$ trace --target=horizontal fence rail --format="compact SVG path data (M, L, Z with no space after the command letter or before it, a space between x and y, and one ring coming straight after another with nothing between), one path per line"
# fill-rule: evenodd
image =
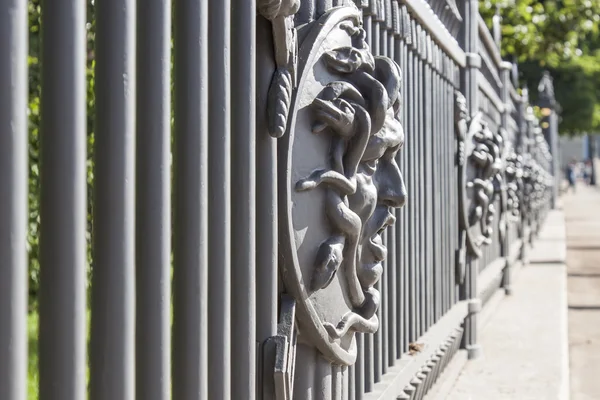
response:
M525 88L518 88L516 65L501 60L497 28L492 35L473 0L208 0L79 2L68 0L37 6L24 0L0 0L0 399L195 400L206 399L335 400L423 399L459 350L474 359L481 353L477 338L478 312L499 289L511 293L511 270L527 262L527 252L555 201L557 119L551 77L547 74L539 87L546 108L539 120Z

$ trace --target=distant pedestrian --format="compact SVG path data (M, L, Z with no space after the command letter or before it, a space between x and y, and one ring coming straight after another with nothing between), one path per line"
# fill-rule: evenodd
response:
M592 170L592 165L590 160L586 160L584 168L584 178L585 182L589 185L591 184Z
M569 189L572 189L574 193L576 189L576 179L575 162L571 161L567 166L566 172L566 176L569 184Z

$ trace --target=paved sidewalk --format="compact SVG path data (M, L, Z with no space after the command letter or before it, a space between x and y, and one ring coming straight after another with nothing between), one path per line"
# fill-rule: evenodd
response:
M591 188L579 183L576 194L566 194L563 201L567 227L568 300L569 336L571 383L571 400L600 400L600 188Z
M500 302L480 336L483 356L467 363L446 399L453 400L567 400L569 383L567 336L567 314L564 217L561 211L553 211L548 218L534 249L529 253L532 264L521 269L515 278L513 295L506 297Z

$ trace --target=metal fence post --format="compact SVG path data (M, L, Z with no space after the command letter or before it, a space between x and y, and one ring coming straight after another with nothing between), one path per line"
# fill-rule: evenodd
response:
M207 88L209 79L208 50L208 3L204 0L174 0L174 118L173 213L173 307L172 356L172 398L190 400L208 397L208 247L209 232L208 223L208 147L209 129L208 125L209 97Z
M94 200L93 263L90 352L90 400L133 400L135 396L135 168L135 93L136 77L135 58L136 0L110 0L96 4L96 78L95 141Z
M86 348L86 315L87 257L85 236L87 217L86 194L86 96L85 73L86 54L85 3L76 1L63 0L58 2L43 1L41 99L41 120L40 133L41 149L40 172L41 183L40 200L40 276L39 309L40 318L39 335L39 397L44 400L72 400L85 398Z
M170 94L171 62L171 0L151 0L146 2L138 2L137 37L137 57L136 64L138 81L137 85L136 130L136 339L136 397L150 400L165 400L170 398L171 383L170 379L171 305L171 140L171 98Z
M509 93L511 80L510 75L512 68L512 63L508 62L503 62L501 65L501 81L502 85L501 92L501 99L504 106L504 109L501 116L501 126L506 134L508 135L508 125L510 110L509 105L511 101L510 92ZM501 243L502 255L506 261L506 265L503 272L502 285L506 294L511 294L511 280L510 249L510 244L512 239L509 235L509 231L506 227L506 234L504 239L504 243ZM506 190L506 178L503 177L504 190ZM510 138L504 138L506 144ZM514 142L514 138L510 140Z
M558 190L560 181L559 166L558 137L558 130L557 103L555 97L552 77L548 71L545 71L543 76L538 86L539 97L538 100L538 106L541 108L542 116L541 126L545 137L550 146L550 152L553 157L551 163L551 170L554 177L554 185L552 189L551 202L551 209L555 208L558 195Z
M463 48L466 52L467 64L462 72L461 81L461 89L466 99L467 105L472 117L476 114L479 108L478 95L478 75L481 64L481 58L478 52L479 42L478 28L479 4L477 0L463 0L461 6L464 20L461 38ZM481 303L477 296L477 288L478 260L468 257L466 264L465 279L460 289L460 298L469 301L469 313L465 320L465 331L462 346L466 348L470 359L478 358L480 351L480 346L477 342L477 315L481 307Z
M27 393L27 252L26 246L28 213L27 209L28 169L27 89L28 81L27 56L28 52L27 0L0 0L0 398L4 400L25 400Z
M518 139L516 140L517 146L517 153L523 157L527 150L527 136L528 126L526 118L526 106L528 99L527 89L523 88L518 106ZM520 216L519 227L519 238L521 241L521 247L519 256L519 260L523 263L526 263L527 257L527 253L525 237L526 227L526 215L523 211ZM521 196L520 201L523 208L524 206L524 194L522 193L519 195ZM516 79L516 72L515 74L515 81Z

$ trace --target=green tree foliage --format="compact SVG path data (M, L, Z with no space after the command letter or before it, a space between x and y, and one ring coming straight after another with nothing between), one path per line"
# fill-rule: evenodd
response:
M554 78L555 92L558 101L562 108L560 129L561 133L575 134L600 129L600 51L600 0L480 0L480 11L490 27L494 15L499 12L502 23L502 53L505 58L518 61L522 80L531 90L532 100L535 101L536 89L544 69L549 70Z

